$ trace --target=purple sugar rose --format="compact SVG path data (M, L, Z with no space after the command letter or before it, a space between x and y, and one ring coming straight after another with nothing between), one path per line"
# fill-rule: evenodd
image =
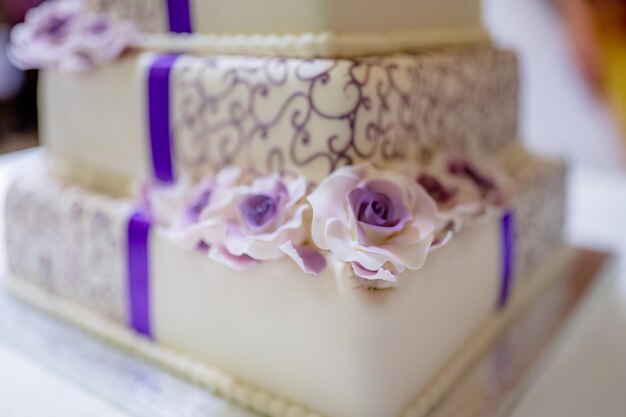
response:
M72 72L88 72L103 63L117 59L126 51L138 43L139 35L131 23L124 21L113 21L107 15L94 13L87 10L83 1L76 0L51 0L28 12L24 23L16 26L12 32L9 56L14 64L21 69L42 69L49 68Z
M316 246L329 251L340 261L350 265L355 276L367 282L383 281L393 283L397 281L397 275L407 269L416 270L423 267L432 241L436 225L436 203L412 178L390 170L380 171L367 164L338 169L322 182L318 188L308 197L313 213L312 239Z
M242 270L258 265L261 261L274 260L289 257L306 272L317 275L324 269L326 261L323 255L308 244L310 235L309 226L305 221L310 209L304 198L307 191L307 184L304 178L289 179L277 174L254 179L243 174L239 169L232 167L224 170L195 187L184 205L182 220L171 232L176 241L188 248L196 248L201 244L211 258L235 269Z
M401 231L411 219L410 213L401 199L397 197L392 197L388 194L390 190L394 190L394 194L398 195L401 193L393 183L383 180L377 180L363 183L363 185L350 191L347 196L347 200L358 224L357 229L358 241L376 244L386 239L388 235Z

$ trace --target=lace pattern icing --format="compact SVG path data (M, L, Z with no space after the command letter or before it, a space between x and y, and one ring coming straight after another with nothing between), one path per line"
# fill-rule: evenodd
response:
M516 191L517 195L514 205L516 213L517 225L517 259L515 263L515 276L523 278L529 276L541 263L562 241L565 222L566 202L566 181L567 169L565 163L548 161L537 161L525 169L515 171L513 180L519 185Z
M148 32L160 32L165 30L167 21L166 10L164 6L164 0L136 0L132 1L124 0L85 0L91 9L99 12L106 13L118 19L132 20L141 31Z
M125 233L130 204L86 193L75 187L68 187L54 180L47 179L43 182L31 179L20 179L13 183L7 196L6 213L6 225L9 266L12 273L46 290L86 305L116 322L126 323L126 301L125 262L126 256Z
M320 180L338 167L368 160L384 166L396 161L416 158L421 145L452 147L470 152L493 153L515 139L517 127L517 65L513 54L497 51L490 47L471 47L393 56L353 60L220 57L182 57L176 65L172 87L174 102L175 157L179 171L196 176L215 171L229 164L248 167L261 174L276 170L301 173L314 180Z

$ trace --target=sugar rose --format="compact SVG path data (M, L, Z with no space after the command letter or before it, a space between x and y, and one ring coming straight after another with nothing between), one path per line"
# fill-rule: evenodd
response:
M439 248L446 244L453 234L460 232L465 225L478 223L501 211L509 204L510 194L504 174L499 169L475 162L463 155L455 152L444 152L435 156L429 163L414 168L411 175L437 203L438 215L439 220L435 237L434 248Z
M231 167L202 182L192 190L178 217L178 221L172 231L172 236L185 246L206 250L210 258L239 270L247 269L261 262L289 257L305 272L316 275L324 269L326 262L322 254L310 244L310 208L305 199L308 187L305 178L288 178L277 173L264 177L253 178L242 173L239 169Z
M136 46L139 40L139 33L131 22L113 20L106 15L89 11L82 0L51 0L27 12L25 22L16 26L11 33L11 44L8 51L9 57L16 67L24 70L49 68L69 72L88 72L103 64L120 58L127 50Z
M434 236L437 219L437 204L413 178L391 171L380 171L366 164L351 167L341 168L326 178L308 198L313 213L312 238L317 247L330 251L337 259L350 264L355 275L363 280L396 282L398 274L406 270L417 270L423 267Z

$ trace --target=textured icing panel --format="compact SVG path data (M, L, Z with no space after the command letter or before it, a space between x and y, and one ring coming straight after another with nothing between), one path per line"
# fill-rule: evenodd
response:
M171 103L169 107L175 175L200 174L214 171L230 163L253 168L262 174L277 168L301 173L318 182L339 166L369 160L385 164L414 158L419 145L444 145L479 154L492 154L514 140L517 134L518 92L518 73L515 55L486 46L473 46L358 60L336 59L303 60L299 59L180 56L174 63L169 80ZM152 177L152 154L147 123L149 111L147 90L149 69L157 58L151 54L142 54L86 77L50 72L45 73L42 94L42 137L55 157L112 174L134 177ZM98 109L84 106L93 101ZM102 127L95 132L92 126L97 125Z
M561 243L565 224L566 186L566 179L567 171L565 163L552 161L544 161L538 160L523 169L513 171L513 179L518 186L516 192L515 208L517 221L517 247L516 276L525 277L532 273L546 257L551 255L555 248Z
M177 31L176 21L184 18L190 22L191 31L198 33L237 34L294 34L332 32L339 33L386 32L396 30L474 28L481 28L481 8L479 0L393 0L389 1L371 0L232 0L226 1L210 0L88 0L96 9L133 20L146 30L157 32Z
M173 84L178 166L193 172L204 169L214 170L231 163L252 167L262 174L277 169L301 173L318 181L338 167L368 160L384 165L415 157L418 145L443 145L484 154L496 151L517 136L517 67L513 55L488 48L475 47L411 55L357 60L296 60L240 58L207 58L183 57L176 66Z
M80 303L118 322L126 322L125 269L125 232L127 215L131 204L82 191L75 187L68 187L52 179L29 177L15 180L8 193L5 211L8 258L11 272L49 291Z
M167 27L167 21L168 19L167 10L164 6L164 0L84 0L93 10L106 13L116 18L134 21L138 28L145 32L157 32L164 31Z

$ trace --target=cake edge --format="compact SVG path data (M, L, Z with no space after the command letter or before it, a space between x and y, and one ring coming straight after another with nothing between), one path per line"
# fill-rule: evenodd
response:
M290 34L145 34L139 44L140 49L159 51L183 51L191 53L226 55L245 55L275 57L306 58L349 58L372 55L396 53L402 51L453 45L463 45L479 43L490 43L490 37L485 29L471 26L458 28L428 29L379 33L369 33L345 34L333 32Z

